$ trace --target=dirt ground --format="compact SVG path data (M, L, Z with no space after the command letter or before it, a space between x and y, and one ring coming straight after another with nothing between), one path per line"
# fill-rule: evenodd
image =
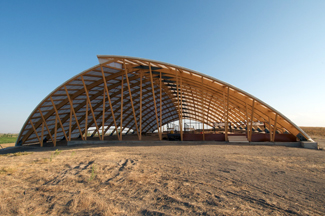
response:
M0 215L180 215L184 214L189 215L325 215L325 151L304 149L300 148L280 147L228 145L177 145L153 146L140 144L136 146L110 146L99 145L66 147L50 148L24 148L27 152L4 155L0 155Z

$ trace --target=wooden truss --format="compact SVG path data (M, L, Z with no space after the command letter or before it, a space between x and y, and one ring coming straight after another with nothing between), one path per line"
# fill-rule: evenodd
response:
M276 133L290 133L300 139L311 139L308 135L286 117L262 101L235 87L221 81L189 69L161 62L137 58L105 55L98 57L100 64L85 71L67 81L56 89L37 106L23 126L18 138L16 145L21 145L33 143L39 143L42 147L45 142L51 141L55 147L57 142L63 139L68 140L79 137L86 141L88 136L98 134L99 140L104 140L106 132L113 127L112 133L116 132L118 139L122 141L122 132L133 130L141 141L143 132L157 131L161 141L163 125L178 120L180 124L181 141L183 138L183 119L190 119L203 123L203 139L205 139L205 125L213 126L213 123L225 123L225 137L228 141L229 125L246 128L248 140L251 141L255 123L264 123L265 127L269 132L269 140L274 142ZM89 128L94 128L93 134L88 134Z

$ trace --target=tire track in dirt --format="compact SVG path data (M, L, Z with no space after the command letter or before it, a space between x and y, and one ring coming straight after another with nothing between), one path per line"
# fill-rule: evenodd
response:
M279 211L283 213L284 214L294 214L299 215L301 214L297 212L289 209L285 209L272 204L267 203L265 200L259 197L254 197L240 194L240 193L233 192L211 184L210 183L194 181L185 179L188 181L194 184L202 185L213 188L224 193L225 194L232 196L237 197L245 201L262 206L263 207ZM322 212L318 211L313 208L296 202L294 203L289 199L270 191L261 188L250 184L241 180L237 180L230 178L222 176L218 176L220 179L217 181L222 182L231 181L234 185L238 185L238 182L240 182L246 186L252 188L259 191L264 194L270 194L275 195L280 199L285 201L293 205L297 205L303 209L307 209L309 211L319 215L324 215L324 212ZM242 190L242 192L250 192L247 190ZM181 179L181 181L186 181L183 179ZM224 180L219 180L222 179Z

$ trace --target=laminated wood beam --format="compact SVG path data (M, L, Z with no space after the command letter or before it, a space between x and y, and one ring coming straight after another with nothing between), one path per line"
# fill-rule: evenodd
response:
M54 140L51 134L50 135L50 131L44 117L42 112L41 111L39 107L38 110L44 123L45 123L45 126L49 135L51 139L52 143L54 143Z
M94 113L91 103L90 98L89 100L89 95L86 85L84 81L83 76L81 76L81 78L84 88L87 98L88 103L92 114L93 120L95 124L96 128L98 132L99 139L101 139L98 126Z
M72 108L70 105L70 111L69 126L69 141L71 141L71 136L72 122Z
M140 126L139 131L140 129L139 139L141 142L142 138L142 78L143 80L142 76L142 72L140 72L140 111L139 109L140 113Z
M105 127L104 129L105 123L105 106L106 108L105 101L105 89L103 89L103 106L102 121L102 140L104 140L105 134Z
M56 116L59 121L59 123L63 132L65 139L68 140L67 136L62 123L58 113L58 111L52 98L51 96L50 99L51 101L56 114Z
M182 83L182 76L180 76L180 82L181 98L181 116L180 129L181 141L183 141L183 98Z
M202 130L203 137L203 141L205 141L205 137L204 124L205 123L204 119L204 115L203 106L204 106L203 99L203 92L201 92L202 96L202 104L201 102L202 110L202 118L203 126L202 124L203 128L202 126L203 132ZM202 87L203 85L203 76L202 78Z
M109 91L107 85L107 83L104 72L103 67L101 67L102 74L103 78L104 88L107 94L107 96L109 103L111 111L112 117L113 117L113 121L115 126L116 131L117 130L117 126L114 113L113 107L112 105L110 96ZM118 133L117 137L118 135L118 139L120 137Z
M162 140L162 138L160 132L158 120L158 116L157 111L156 101L154 89L154 84L152 74L151 65L149 62L149 68L150 76L152 87L152 92L154 104L156 118L157 124L157 128L159 136L159 139Z
M71 109L75 119L77 125L82 139L83 141L84 139L82 135L82 131L77 117L73 106L73 102L70 97L68 90L65 85L65 89L66 95L68 98L70 106L70 110ZM71 124L70 126L70 129L72 128ZM70 131L69 134L71 134L71 129ZM71 119L71 116L70 117Z
M247 103L245 103L246 109L246 132L247 140L249 137L249 132L248 117L248 110Z
M278 114L276 113L274 124L273 128L272 141L273 143L275 141L275 137L277 125L277 122Z
M163 131L162 132L161 130L163 130L162 128L162 73L160 72L159 86L160 88L160 102L159 100L160 108L160 122L159 120L160 124L160 125L161 136L160 134L161 138L162 136Z
M39 142L41 146L41 139L40 139L36 130L32 121L30 119L30 123L36 136L39 141Z
M43 147L44 137L44 122L42 123L41 132L41 144L40 142L41 147Z
M138 137L138 139L140 139L139 134L138 127L137 123L136 116L133 103L131 90L129 81L128 74L126 68L125 69L125 74L127 82L128 88L130 99L131 104L134 118L134 121L136 125L136 129ZM124 62L124 66L125 68L125 64Z
M88 102L86 102L86 107L85 122L85 140L87 140L88 132L88 108L89 110L88 106Z
M251 113L250 126L249 140L251 143L252 138L251 140L252 134L252 128L253 124L254 112L255 100L253 100L252 111Z
M53 143L54 147L56 147L57 133L57 116L55 116L55 124L54 135L54 139Z
M123 80L123 76L122 74L121 83L121 104L120 119L120 140L122 140L123 126L123 90L124 84Z

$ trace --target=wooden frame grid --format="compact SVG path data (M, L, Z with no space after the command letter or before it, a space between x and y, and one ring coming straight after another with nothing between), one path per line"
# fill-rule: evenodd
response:
M163 125L175 119L174 110L177 114L180 127L180 136L183 141L183 119L187 118L198 121L203 122L202 133L205 140L205 125L211 125L215 122L225 122L225 138L228 140L229 126L242 127L246 124L247 140L252 141L253 129L259 129L254 122L264 122L270 134L269 139L274 142L276 133L289 133L300 139L311 140L309 136L282 114L265 103L237 88L221 81L182 67L161 62L137 58L116 56L98 56L100 63L76 76L64 83L43 100L34 110L24 124L18 137L16 145L37 142L42 146L44 141L51 141L55 147L58 140L58 126L62 130L65 140L69 141L78 132L82 140L87 140L89 128L96 127L93 135L98 132L99 139L104 141L106 132L114 125L118 140L122 140L122 131L126 128L137 132L138 140L142 140L142 133L157 130L159 138L162 141ZM88 120L88 114L92 114L92 119ZM152 118L155 118L156 124L152 124ZM151 98L147 95L150 90L152 94ZM129 94L129 99L123 95L127 93ZM114 118L116 113L120 113L118 117ZM119 117L119 133L117 122ZM96 124L101 119L101 125ZM108 100L109 106L105 106ZM123 86L126 81L127 86ZM115 90L120 87L120 91Z

